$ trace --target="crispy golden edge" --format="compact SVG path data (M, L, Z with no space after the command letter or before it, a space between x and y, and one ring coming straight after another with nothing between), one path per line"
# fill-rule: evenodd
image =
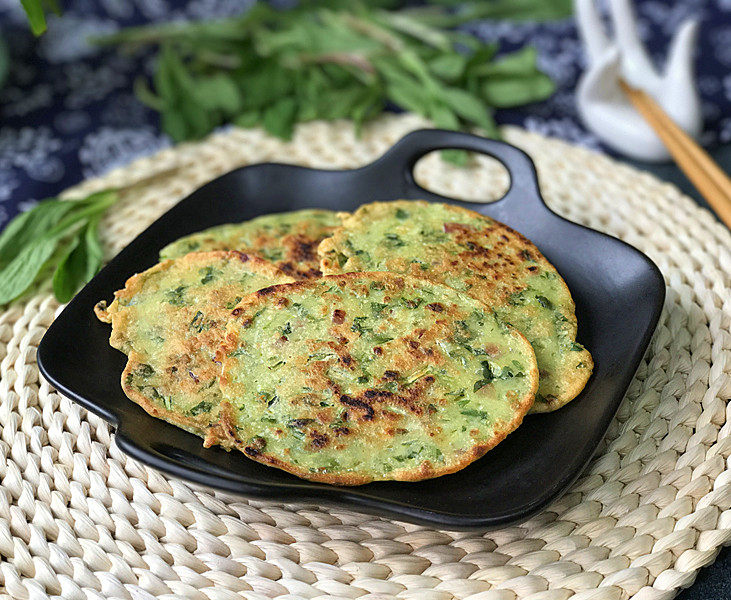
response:
M532 388L517 404L516 416L497 431L491 440L475 446L459 460L436 470L430 461L425 461L416 469L393 470L391 480L400 481L419 481L457 472L483 456L486 452L495 447L520 425L533 404L538 386L538 370L533 349L524 336L514 328L510 327L512 335L522 343L532 359L532 367L529 373ZM252 460L270 466L278 468L306 480L342 486L362 485L374 481L372 476L352 474L313 473L266 454L251 455L246 452L246 444L238 436L232 409L229 403L225 411L222 404L221 413L222 429L230 436L234 446ZM247 308L252 307L275 292L290 293L313 287L318 284L317 280L304 280L291 283L274 285L252 293L242 299L232 312L236 316L245 313ZM388 286L401 285L408 279L418 281L419 278L383 272L354 272L327 276L322 279L341 281L365 278L383 283ZM237 343L237 327L232 320L228 327L225 341L221 349L225 356L234 349ZM453 292L452 288L430 280L430 284L448 289Z
M112 332L110 336L110 344L119 350L127 338L124 334L126 325L125 313L119 305L119 299L132 297L140 291L149 277L161 271L169 269L178 262L205 262L223 258L236 259L254 265L257 271L276 277L286 275L268 262L260 258L237 251L214 251L210 252L192 253L179 258L166 260L128 278L123 289L116 291L114 300L108 305L105 301L100 301L94 308L95 315L103 322L112 323ZM204 446L220 445L229 450L232 445L231 438L224 434L220 418L218 422L207 422L204 415L199 419L184 416L174 411L165 409L155 405L150 399L132 386L127 385L126 378L138 366L144 363L140 354L130 349L126 366L121 375L121 386L128 398L138 404L150 415L159 418L204 438ZM222 339L224 334L222 329L221 333Z
M192 419L156 406L146 397L133 388L125 384L126 377L140 361L132 352L122 376L122 386L126 395L150 414L194 433L204 438L204 446L220 445L227 449L235 447L252 460L275 467L307 480L346 486L361 485L374 480L366 475L313 473L266 455L251 456L246 453L244 443L238 436L234 425L233 408L224 400L219 407L219 421L209 426ZM419 468L393 472L393 481L418 481L453 473L466 467L502 441L521 424L524 417L528 412L549 412L563 406L577 395L587 382L578 380L572 388L573 395L563 403L546 408L533 402L538 386L538 368L535 364L531 370L532 390L521 399L516 417L497 432L490 441L476 446L460 460L435 471L430 461L424 461ZM125 288L116 292L114 301L108 306L103 300L94 307L95 315L103 322L113 323L115 314L119 311L118 299L132 296L140 290L146 278L158 271L170 268L177 261L208 255L211 260L226 255L250 260L275 274L282 274L279 269L259 257L236 251L214 251L188 254L177 259L166 260L143 272L130 277L125 284ZM348 213L338 213L343 220L343 225L335 230L332 236L323 240L318 249L320 256L334 246L334 240L339 231L346 229L348 219L353 216ZM366 273L372 280L403 279L412 277L385 273ZM504 224L496 222L526 242L546 264L552 266L530 241ZM287 287L294 291L313 283L305 280L292 283L270 286L274 288ZM243 298L239 305L253 304L267 294L260 294L261 290ZM364 273L348 273L337 275L328 275L327 279L340 279L357 278ZM586 351L585 361L593 365L591 355ZM563 279L559 276L573 305L570 293ZM514 330L513 334L519 336L530 347L523 335ZM468 210L457 207L449 207L458 210ZM444 285L439 282L431 281L437 285Z
M361 221L357 210L351 214L343 213L341 226L335 229L330 237L323 240L318 247L318 254L321 259L320 268L324 275L339 273L339 268L327 254L336 251L346 236L349 228L359 226ZM564 406L579 395L586 385L592 374L594 363L590 353L585 349L582 354L582 360L590 367L581 371L584 377L574 378L568 378L560 377L566 382L572 382L557 401L552 403L536 401L530 412L533 414L551 412ZM570 304L571 313L575 316L572 322L573 329L572 336L572 342L576 340L577 326L575 315L575 304L569 288L564 280L552 264L544 257L540 251L528 238L501 222L493 219L494 223L506 232L516 237L536 256L543 266L551 269L555 272L564 288ZM385 209L396 204L402 203L405 208L417 204L424 208L431 203L418 200L399 200L392 202L374 202L367 205ZM453 212L481 218L486 218L475 211L452 205L446 205L447 209ZM434 277L424 276L424 279L435 281ZM370 212L369 218L379 218Z
M531 410L531 414L547 413L552 412L561 408L577 397L583 390L587 384L593 372L594 364L593 358L588 350L585 349L576 355L581 357L587 368L580 371L587 374L582 377L564 379L564 384L571 383L567 387L567 391L565 391L562 398L557 398L555 402L536 402Z
M133 373L135 369L144 363L136 352L132 351L129 356L127 364L122 373L121 380L122 389L127 397L140 406L150 415L179 427L204 439L203 444L206 448L217 444L229 450L232 445L230 440L222 431L220 421L208 421L203 414L198 418L184 416L175 411L166 409L156 405L146 396L132 386L126 384L127 376Z
M147 279L161 271L167 270L174 266L186 262L211 261L221 258L237 259L243 262L255 265L257 270L264 274L274 277L288 276L271 263L257 256L235 250L227 251L192 252L176 259L167 259L158 263L146 270L135 274L127 279L123 288L114 292L114 298L110 304L103 300L95 304L94 311L98 319L105 322L114 324L114 316L120 312L119 300L133 297L142 289Z
M319 262L316 251L311 260L304 256L301 247L288 248L286 243L280 243L283 249L292 251L292 255L285 259L281 259L273 262L274 266L295 279L310 279L320 277ZM337 212L326 209L302 209L294 212L301 213L305 212L312 215L319 214L333 214L339 222L351 213L345 212ZM245 253L266 260L260 253L262 244L261 238L263 234L260 234L251 246L240 250ZM296 240L298 235L289 233L282 236L281 240ZM326 238L337 225L330 225L323 228ZM230 223L225 226L246 225L257 218L240 223ZM190 235L197 236L206 233L208 229ZM315 237L310 244L310 249L318 241ZM299 222L307 221L309 215L305 215ZM176 243L176 241L164 247L163 250Z

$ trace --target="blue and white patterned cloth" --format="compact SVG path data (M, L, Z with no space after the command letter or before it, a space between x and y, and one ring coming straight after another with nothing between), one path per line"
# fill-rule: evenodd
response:
M169 145L171 141L160 130L157 114L137 102L132 91L133 80L142 73L151 73L151 53L132 56L91 46L84 41L88 35L106 33L132 24L220 17L240 13L252 0L67 0L63 18L50 17L49 31L38 41L30 33L18 0L0 0L0 32L11 56L9 77L0 91L0 228L17 212L76 183ZM580 124L574 100L574 87L585 62L573 19L545 23L513 23L480 21L463 28L486 40L498 40L505 51L530 43L538 47L540 66L558 82L558 92L546 102L521 109L498 111L497 118L500 123L520 124L529 129L599 149L599 141ZM707 128L702 141L707 145L731 143L731 0L638 0L637 6L642 34L654 56L664 57L668 40L683 19L694 15L701 19L698 77Z

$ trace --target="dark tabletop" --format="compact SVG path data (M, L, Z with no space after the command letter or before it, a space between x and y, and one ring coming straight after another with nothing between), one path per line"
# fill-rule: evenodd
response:
M94 49L85 42L86 36L114 31L125 25L185 19L220 17L238 13L252 0L139 0L117 1L70 0L63 3L66 8L62 19L51 18L48 32L38 41L30 35L18 1L0 2L0 39L10 54L10 73L0 92L0 230L9 218L45 197L54 196L67 187L170 145L170 141L160 130L158 116L135 100L131 84L140 73L150 73L151 55L126 55ZM686 17L695 16L701 20L697 69L706 127L702 140L725 170L731 172L731 0L637 0L640 32L657 61L665 55L669 37ZM580 124L572 92L585 63L573 19L547 23L514 23L479 21L463 28L486 40L499 40L504 51L531 43L538 49L540 65L558 84L557 93L546 102L520 109L497 112L500 123L520 124L527 129L604 151L597 139ZM693 586L679 595L679 600L718 600L731 598L731 552L726 548L713 565L702 570ZM705 206L681 172L672 164L650 165L635 162L631 163L675 184Z

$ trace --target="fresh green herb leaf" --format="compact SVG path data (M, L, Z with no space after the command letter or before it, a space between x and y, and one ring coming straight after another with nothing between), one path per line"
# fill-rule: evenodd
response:
M63 247L53 278L53 289L60 301L65 302L98 271L102 260L102 252L98 239L98 224L102 213L117 200L117 192L110 190L92 194L85 198L70 200L49 199L42 202L31 210L16 217L0 236L0 304L4 304L18 297L30 287L59 248Z
M473 122L483 128L491 130L494 129L494 123L491 116L489 107L478 97L467 91L454 87L447 87L442 91L442 96L450 108L460 117L469 122Z
M555 92L555 85L550 78L540 71L537 65L537 55L535 49L530 46L515 52L501 56L497 61L485 63L474 68L473 72L483 78L480 91L482 98L491 105L497 107L517 106L546 99Z
M93 218L84 226L79 235L73 238L66 253L57 266L52 280L53 290L56 297L60 302L68 302L82 286L96 274L101 266L103 257L101 248L98 238L98 232L99 216Z
M264 110L262 121L265 129L274 136L286 139L291 139L298 109L295 98L282 98L276 102L270 107Z
M494 107L507 107L518 106L544 100L552 95L555 90L555 84L547 75L538 72L530 76L513 78L509 77L490 79L484 82L482 89L482 97Z
M66 235L72 228L78 224L87 222L91 219L101 214L118 200L118 196L116 190L106 190L106 191L95 193L85 198L71 201L74 205L71 211L70 211L44 234L49 237Z
M536 52L529 48L494 59L498 47L450 28L467 21L482 18L553 18L570 15L570 0L526 0L460 1L458 11L448 1L432 0L429 6L394 7L393 2L345 3L328 0L310 0L284 10L275 10L259 2L241 16L211 22L155 24L123 30L95 41L105 44L156 45L160 48L150 91L146 85L136 84L137 94L147 105L161 112L162 128L176 141L199 138L223 123L232 122L243 127L261 126L274 136L289 140L296 123L315 119L352 119L358 131L362 124L392 105L421 114L441 128L461 130L479 127L486 136L498 137L492 109L537 101L553 92L553 83L536 68ZM460 165L467 163L467 153L449 149L442 157Z
M0 272L0 305L7 303L19 296L29 288L48 259L52 256L57 244L57 239L42 237L37 240L23 247L11 261Z
M183 114L178 109L170 109L162 112L161 119L161 124L163 129L174 141L178 142L186 140L190 134Z
M467 165L469 161L469 153L465 151L461 150L453 149L441 151L441 156L443 160L456 166L463 167Z
M566 18L572 15L573 5L572 0L502 0L478 1L472 2L460 0L430 0L430 3L450 8L459 7L459 11L439 11L432 7L416 7L405 12L435 27L451 27L479 19L500 19L542 21Z
M261 120L261 112L257 110L249 110L241 113L233 119L233 123L238 126L244 128L252 128L259 124Z
M436 76L448 82L453 83L458 81L462 76L469 61L469 57L463 54L452 52L444 52L428 62L428 66L431 72Z
M30 27L34 35L38 36L45 32L47 28L47 24L45 14L45 10L50 10L57 14L60 14L60 8L56 0L21 0L21 4L26 13Z
M198 80L196 86L196 97L199 103L204 109L213 110L220 110L231 114L235 114L240 110L242 103L241 91L231 78L221 72L214 75Z
M41 202L31 209L15 217L5 228L0 236L0 267L7 265L17 254L19 249L31 244L50 230L63 217L74 208L74 201L60 201L56 199L49 199Z
M519 77L531 76L537 72L537 53L535 48L529 46L521 49L514 52L502 55L492 62L485 61L479 65L475 65L472 72L473 75L487 75L497 77Z

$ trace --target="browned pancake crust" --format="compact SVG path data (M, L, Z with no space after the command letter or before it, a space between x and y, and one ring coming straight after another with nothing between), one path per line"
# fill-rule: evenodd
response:
M435 350L448 341L454 320L476 318L469 315L481 304L470 298L463 297L445 286L389 273L373 272L330 276L314 281L303 281L264 288L245 297L233 312L236 319L229 324L227 340L218 358L223 362L222 387L228 406L221 409L221 426L236 447L253 460L276 467L308 480L339 485L359 485L378 479L417 481L456 472L482 456L517 428L532 405L538 382L538 373L532 349L523 336L500 323L500 330L524 365L523 396L510 396L510 407L497 414L509 416L495 421L493 433L480 441L472 438L461 454L449 455L442 464L432 460L423 460L414 468L405 468L380 476L363 472L319 472L283 457L289 449L273 451L242 436L244 430L251 435L250 420L239 416L232 403L241 403L250 391L241 391L231 374L239 367L237 346L242 330L256 332L257 348L270 343L281 349L281 357L291 362L293 372L298 372L297 386L308 386L315 390L331 391L337 410L345 409L350 415L346 432L334 434L332 416L323 408L307 413L302 403L295 409L306 416L308 442L319 453L330 452L334 457L343 456L341 446L354 436L384 436L384 444L388 439L388 406L395 406L429 420L425 407L432 401L427 392L432 385L442 386L440 373L416 379L411 388L398 386L396 393L384 391L382 384L397 377L397 373L410 373L426 364L436 364L444 358ZM258 319L269 310L277 313L295 305L300 298L319 293L318 286L332 286L357 290L367 308L374 299L368 292L375 283L383 298L392 297L394 304L407 290L428 288L444 294L444 302L435 301L423 306L421 311L437 320L426 329L404 331L403 338L395 338L392 344L403 344L403 349L388 357L387 369L376 388L365 384L356 392L332 379L332 368L357 369L362 350L348 310L341 310L336 298L327 296L324 305L334 309L332 315L309 314L316 319L324 318L330 333L322 340L319 332L311 349L328 348L333 358L313 362L293 349L288 349L287 340L266 336ZM289 379L285 378L277 384L276 395L287 399ZM264 383L246 368L246 386L255 381L258 390ZM456 405L438 393L434 400L454 411ZM279 417L271 427L284 430L286 419ZM483 306L479 310L493 319L491 311ZM379 368L368 362L375 378ZM474 381L470 378L468 398L473 391ZM251 415L262 416L255 407ZM300 326L292 322L293 332ZM314 395L312 403L323 396ZM319 432L318 422L325 428Z
M284 282L293 280L264 260L236 251L219 251L188 254L178 259L165 261L129 278L124 288L116 292L113 303L100 302L95 308L97 318L113 325L109 344L128 355L128 362L122 376L122 386L125 394L152 415L179 426L204 438L206 445L219 444L230 447L231 441L221 433L218 423L218 405L220 398L218 383L220 365L213 359L222 341L231 309L244 296L251 291L278 281Z
M336 226L340 224L340 216L334 212L320 209L303 209L305 210L264 215L242 223L228 224L208 229L182 238L165 247L160 253L161 259L176 258L191 252L222 250L238 250L265 259L294 279L305 279L321 276L317 251L320 242L331 233Z
M504 224L470 210L447 204L400 200L391 202L376 202L364 205L351 215L343 215L343 224L320 244L321 268L324 274L358 271L387 271L406 274L446 284L483 302L495 309L500 317L523 333L534 346L541 374L538 397L531 412L547 412L559 408L577 396L587 383L593 368L592 356L576 340L577 326L574 303L567 285L555 269L530 240Z

